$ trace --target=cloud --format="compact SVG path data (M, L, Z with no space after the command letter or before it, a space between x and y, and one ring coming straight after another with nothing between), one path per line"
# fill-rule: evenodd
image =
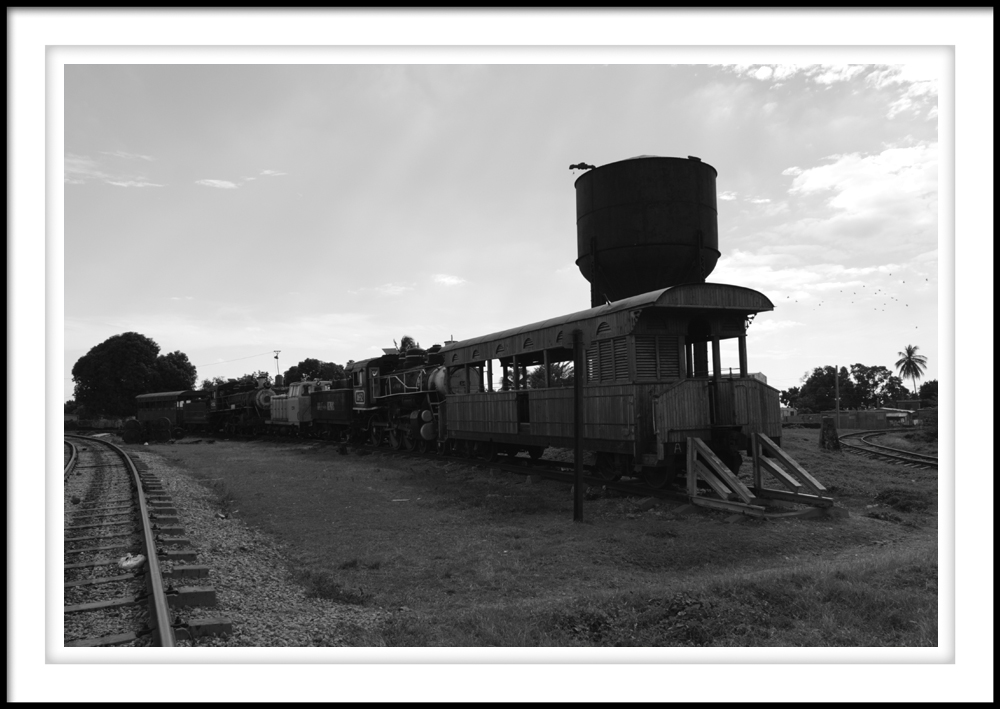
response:
M144 175L123 173L107 168L100 160L96 160L88 156L70 153L66 153L64 157L64 182L68 184L85 184L89 182L101 182L121 187L161 187L164 185L148 180ZM152 160L146 156L135 156L145 159ZM109 155L116 155L113 153L101 153Z
M226 180L206 179L196 181L196 183L205 186L226 189L237 189L247 182L255 180L262 176L266 177L286 175L287 173L274 170L263 170L256 176L246 176L242 177L240 182L234 182Z
M718 194L718 198L725 201L731 201L737 199L737 193L732 191L724 191Z
M148 161L154 161L151 156L129 153L119 150L110 152L101 151L101 154L128 159L140 159Z
M400 284L387 283L373 288L371 289L383 295L395 296L414 289L413 287ZM370 290L368 289L360 289L363 290Z
M434 282L447 286L452 286L459 285L466 282L466 280L456 276L445 274L435 274L433 277Z
M121 181L111 180L106 180L107 184L124 187L161 187L164 185L145 181L125 180Z
M764 204L772 202L769 198L747 198L747 202L748 201L755 204Z
M855 216L896 213L908 213L910 223L936 221L938 143L924 143L906 147L890 147L880 153L864 155L860 153L829 156L831 163L802 171L794 179L788 193L795 195L827 194L829 206Z
M229 181L210 179L203 179L201 180L196 180L195 184L211 187L225 189L236 189L241 185Z

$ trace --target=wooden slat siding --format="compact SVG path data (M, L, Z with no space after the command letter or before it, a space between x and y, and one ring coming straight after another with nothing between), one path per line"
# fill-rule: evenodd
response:
M636 435L633 387L629 385L613 385L609 386L589 386L584 388L584 438L620 441L634 441ZM567 387L529 390L529 413L532 435L572 437L573 433L573 389Z
M754 378L742 378L733 380L735 388L735 404L736 422L743 426L743 432L748 438L757 433L763 433L771 437L781 437L781 420L779 394L778 390Z
M447 428L452 433L468 432L480 432L517 433L516 395L514 391L460 395L452 395L448 397L447 419Z
M681 442L693 435L691 430L704 431L710 430L711 426L708 392L709 381L702 379L686 379L670 386L656 400L656 410L657 438L659 442Z
M720 379L716 388L716 424L721 425L727 425L742 424L743 420L739 419L736 409L735 394L735 388L733 380L729 379Z

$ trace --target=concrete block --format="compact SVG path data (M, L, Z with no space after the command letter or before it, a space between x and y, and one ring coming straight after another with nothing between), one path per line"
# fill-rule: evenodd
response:
M167 593L168 602L171 607L186 606L212 606L216 605L216 593L214 587L208 586L196 587L198 586L191 586L189 587L182 587Z
M174 566L172 571L168 576L172 578L200 578L207 577L210 572L210 567L206 565L184 564L179 564Z
M197 558L197 553L192 550L179 550L175 551L172 550L159 553L158 556L164 560L177 562L181 561L186 562L194 562Z
M199 619L188 621L184 626L178 626L173 628L175 637L179 640L187 640L200 637L227 634L232 634L233 630L233 622L228 618L221 617L217 618L211 618Z
M163 536L157 535L156 539L161 544L182 547L189 547L193 545L189 538L181 537Z

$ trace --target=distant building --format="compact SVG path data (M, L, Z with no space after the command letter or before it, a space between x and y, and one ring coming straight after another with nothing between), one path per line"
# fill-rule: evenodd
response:
M782 406L780 409L780 414L783 421L797 414L797 410L790 407L786 407Z

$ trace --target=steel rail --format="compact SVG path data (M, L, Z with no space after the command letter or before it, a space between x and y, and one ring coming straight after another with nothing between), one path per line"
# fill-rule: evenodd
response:
M70 447L70 459L64 464L64 480L75 467L78 459L78 450L75 444L71 440L64 439L64 443Z
M136 467L126 452L115 444L99 439L86 437L88 441L94 441L104 444L114 451L125 463L132 476L133 483L140 509L140 515L142 522L144 543L148 567L149 585L149 592L152 600L153 612L159 637L160 647L174 647L174 637L169 616L169 604L163 585L162 578L150 516L140 476Z
M849 451L868 456L906 463L927 468L937 468L937 459L932 457L924 457L920 454L915 454L871 443L864 438L868 436L894 432L899 429L891 429L882 431L861 431L843 435L838 438ZM847 441L848 438L860 438L866 445L858 445ZM875 448L884 448L896 452L891 453L873 450Z
M871 446L894 453L919 459L926 462L936 464L938 460L937 456L933 456L929 455L900 449L874 443L867 439L874 437L886 435L882 432L870 434L861 437L861 440Z

